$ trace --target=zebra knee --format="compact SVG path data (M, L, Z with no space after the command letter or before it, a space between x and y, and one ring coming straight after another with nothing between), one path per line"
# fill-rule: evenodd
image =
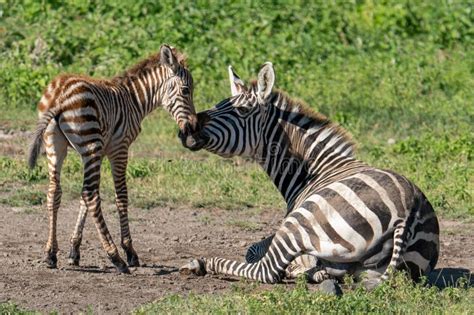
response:
M95 218L97 215L97 210L99 209L98 206L100 202L100 198L99 194L97 190L83 190L82 194L82 198L86 206L87 210L92 211L92 214Z

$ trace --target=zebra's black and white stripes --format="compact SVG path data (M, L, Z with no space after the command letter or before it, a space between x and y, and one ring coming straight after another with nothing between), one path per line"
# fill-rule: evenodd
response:
M214 108L198 114L200 130L194 133L181 133L181 139L184 145L192 150L205 149L225 157L238 155L252 158L263 167L288 204L288 212L279 229L271 239L263 258L257 260L260 253L255 252L248 258L253 263L241 263L221 258L204 259L183 268L191 271L223 273L272 283L281 280L289 264L301 255L315 256L315 269L310 278L318 282L330 276L341 277L347 273L357 276L368 274L373 285L385 279L396 269L407 269L414 280L433 269L437 261L439 249L439 230L437 218L430 204L421 191L404 177L393 172L372 167L354 158L352 142L346 132L324 117L309 110L300 103L294 101L282 92L273 90L275 76L271 63L267 63L262 68L255 83L247 89L240 79L229 69L232 97L221 102Z
M70 264L78 265L80 258L79 250L87 213L91 212L103 246L108 256L120 272L128 272L127 264L122 260L108 230L102 214L99 190L101 163L105 156L110 160L116 195L116 203L119 215L121 232L121 244L126 253L129 266L139 266L138 257L132 245L127 212L128 206L128 198L126 182L126 171L128 159L128 148L139 134L142 120L158 106L162 106L173 116L182 132L187 132L194 129L197 121L192 97L193 87L192 77L185 64L184 57L170 46L163 45L159 53L143 61L122 75L109 80L98 80L87 77L72 75L62 75L53 80L46 89L38 106L39 112L38 125L29 154L29 167L35 166L43 141L46 149L50 182L47 198L47 203L49 218L49 235L45 250L45 261L49 267L56 267L58 246L56 235L57 213L61 198L60 171L69 146L80 154L84 167L84 174L80 212L71 239Z

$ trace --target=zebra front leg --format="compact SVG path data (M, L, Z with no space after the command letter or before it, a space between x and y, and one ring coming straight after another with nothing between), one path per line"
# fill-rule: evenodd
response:
M209 273L235 276L271 284L280 282L284 274L284 269L279 268L265 258L255 263L238 262L221 258L215 257L210 259L200 258L202 259L195 259L180 268L180 273L185 275L192 274L199 276L203 276Z
M128 154L126 147L120 154L116 154L111 160L110 158L116 194L116 204L119 216L121 235L121 245L127 256L127 262L130 267L136 267L140 266L139 259L137 254L132 245L132 239L130 233L128 215L128 192L126 182L126 173Z
M113 241L104 219L101 209L101 201L99 192L100 174L101 162L102 158L99 154L101 146L97 144L89 146L89 152L96 153L83 157L84 167L84 180L82 196L87 209L92 215L95 224L100 237L101 242L109 258L120 273L129 273L129 270L126 264L119 255L117 248Z
M45 147L48 160L49 186L47 197L47 204L49 224L48 239L45 248L44 260L48 268L57 268L57 259L58 245L56 232L57 222L57 213L60 206L62 192L60 182L60 174L63 162L67 154L67 141L59 130L56 121L52 120L45 131L43 139L45 143Z
M179 269L182 274L188 274L192 273L198 275L204 275L207 273L230 275L259 281L265 283L276 283L281 281L285 274L285 271L291 261L299 254L298 249L296 252L292 250L293 246L290 239L286 233L279 231L274 237L268 250L262 259L255 263L242 263L221 258L202 259L194 260Z
M71 245L68 262L70 265L79 266L80 258L80 247L82 240L82 235L87 215L88 211L84 201L81 197L81 202L80 209L75 228L70 241Z

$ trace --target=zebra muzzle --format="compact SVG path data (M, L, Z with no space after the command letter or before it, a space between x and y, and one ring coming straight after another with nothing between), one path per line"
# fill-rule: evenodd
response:
M193 151L196 151L202 149L205 145L207 141L198 131L198 133L190 134L185 134L184 132L180 131L179 131L178 135L181 141L183 146Z

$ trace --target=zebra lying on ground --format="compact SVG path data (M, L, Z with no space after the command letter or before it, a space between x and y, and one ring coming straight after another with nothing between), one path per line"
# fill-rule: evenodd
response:
M374 168L354 158L353 144L346 132L323 116L315 113L301 103L292 99L282 92L273 90L275 76L272 64L267 62L259 71L258 80L247 88L229 67L232 97L222 101L212 109L198 113L198 128L197 132L179 133L184 146L192 150L205 149L224 157L240 155L252 158L262 166L286 200L288 207L287 216L275 234L263 258L253 263L242 263L221 258L195 260L180 269L184 273L204 274L208 272L233 275L261 281L267 283L274 283L281 280L288 265L299 255L311 255L317 259L318 270L310 275L310 280L317 282L329 277L339 278L346 274L360 278L363 274L366 286L371 287L388 278L394 269L406 269L414 281L435 267L439 252L439 228L436 215L428 200L418 188L404 177L392 171Z
M50 181L47 197L47 205L49 217L49 235L45 250L45 261L48 267L55 268L57 264L57 255L58 247L56 235L57 213L61 200L60 172L69 145L80 154L84 165L84 175L80 213L71 239L69 264L79 265L81 240L87 212L91 212L103 246L108 256L119 272L128 273L129 269L120 256L108 230L102 214L99 190L101 164L103 157L107 156L111 165L116 194L116 204L119 214L121 233L121 244L126 253L129 266L139 266L139 259L132 245L127 212L128 202L126 179L126 172L128 157L128 148L140 132L142 120L158 106L162 106L173 116L183 133L195 128L197 120L192 98L193 86L192 76L186 67L184 56L171 47L163 44L160 52L139 63L125 73L110 80L99 80L88 77L73 75L60 75L48 85L38 106L39 114L38 126L29 153L29 167L34 168L44 140L46 151Z
M309 281L318 283L325 279L313 279L312 274L318 271L320 266L315 256L303 254L304 255L297 256L288 266L285 271L285 279L295 279L301 274L306 274ZM268 250L275 235L271 235L271 236L264 239L251 245L248 249L245 257L247 263L255 263L264 257Z

